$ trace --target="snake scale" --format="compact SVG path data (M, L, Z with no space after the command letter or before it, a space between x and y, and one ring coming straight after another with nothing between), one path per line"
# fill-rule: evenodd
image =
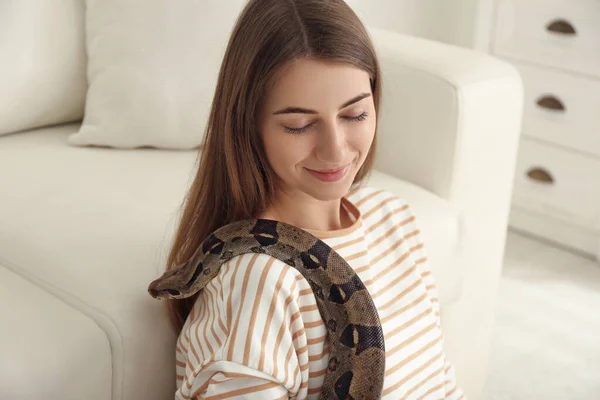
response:
M158 299L182 299L192 296L206 286L218 273L222 264L235 256L246 253L263 253L276 258L297 269L309 283L315 296L318 308L326 327L330 348L328 368L325 375L320 399L377 399L381 397L385 372L385 349L383 332L376 307L364 284L349 264L334 250L321 240L304 230L282 222L266 219L249 219L232 223L217 229L206 238L188 261L167 271L149 285L148 290L151 296Z

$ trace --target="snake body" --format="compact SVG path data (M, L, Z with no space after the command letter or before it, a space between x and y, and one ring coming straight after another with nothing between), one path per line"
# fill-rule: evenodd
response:
M160 299L182 299L192 296L206 286L218 273L222 264L235 256L246 253L263 253L274 257L297 269L309 283L315 296L318 308L326 327L330 348L328 368L325 375L320 399L377 399L381 397L385 372L385 349L383 332L376 307L364 284L352 268L341 256L325 243L308 232L283 222L265 219L249 219L223 226L209 235L188 261L168 271L149 285L148 291L152 297Z

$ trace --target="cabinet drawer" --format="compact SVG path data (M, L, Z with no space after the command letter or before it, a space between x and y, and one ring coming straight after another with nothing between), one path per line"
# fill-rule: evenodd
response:
M597 230L600 225L600 160L537 142L522 136L518 156L513 197L513 204L521 208L556 219L564 221L570 224L588 229Z
M589 79L539 67L534 67L513 63L518 69L523 79L525 91L525 106L523 122L523 134L600 157L600 80Z
M600 76L600 0L499 0L496 17L496 29L494 37L493 50L496 54L576 71L595 76Z

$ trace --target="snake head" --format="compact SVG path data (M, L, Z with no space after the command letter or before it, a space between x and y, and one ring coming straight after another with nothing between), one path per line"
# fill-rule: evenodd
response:
M167 289L163 291L155 289L149 288L148 290L150 294L153 298L159 299L170 298L176 298L176 297L181 295L182 294L178 291L174 289Z

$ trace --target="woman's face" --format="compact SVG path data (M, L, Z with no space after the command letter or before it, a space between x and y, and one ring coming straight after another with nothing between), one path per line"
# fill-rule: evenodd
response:
M287 66L267 94L262 105L259 118L259 129L269 163L278 177L277 188L293 195L304 193L318 200L327 201L341 198L348 192L355 176L366 158L375 134L376 118L368 73L348 64L326 62L309 59L302 59Z

